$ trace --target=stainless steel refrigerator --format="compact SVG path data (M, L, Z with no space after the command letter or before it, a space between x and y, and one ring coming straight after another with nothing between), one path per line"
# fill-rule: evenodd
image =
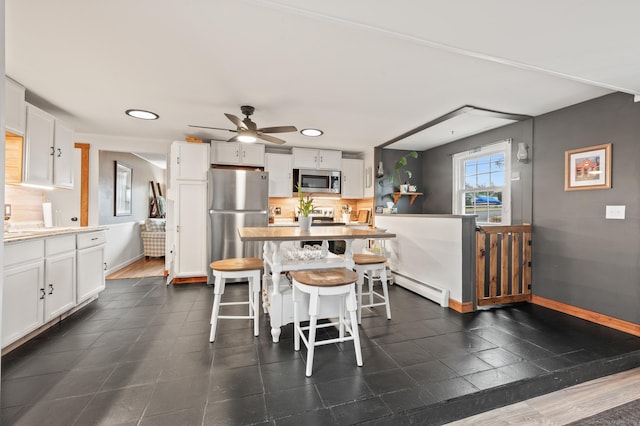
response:
M249 227L268 226L268 173L260 171L234 170L227 169L209 169L209 215L210 219L209 234L209 256L210 262L227 258L240 257L257 257L262 258L262 242L240 242L237 229L241 227ZM213 283L212 271L208 268L208 282Z

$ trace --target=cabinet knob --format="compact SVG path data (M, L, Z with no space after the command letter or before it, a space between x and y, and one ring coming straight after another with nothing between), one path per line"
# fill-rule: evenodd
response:
M104 262L104 269L106 272L107 268L107 264L108 263Z
M50 290L51 291L47 294L52 295L54 290L53 284L49 284Z
M57 157L61 157L61 153L62 153L60 148L56 149L58 150L58 154Z
M45 298L46 292L44 288L42 288L40 289L41 293L41 297L38 299L43 300Z
M53 156L55 153L55 148L52 146L50 147L51 149L50 155Z

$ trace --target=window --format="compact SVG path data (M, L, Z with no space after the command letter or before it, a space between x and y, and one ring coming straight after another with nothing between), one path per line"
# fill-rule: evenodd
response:
M453 158L453 214L477 214L477 224L511 225L510 194L510 181L511 145L510 140L506 140L471 151L455 154Z

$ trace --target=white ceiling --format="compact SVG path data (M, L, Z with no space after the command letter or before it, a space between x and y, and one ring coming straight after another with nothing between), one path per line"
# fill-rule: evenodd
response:
M77 132L163 140L183 140L187 135L208 139L229 137L229 133L188 128L188 124L233 128L223 112L240 116L240 105L248 104L257 107L252 119L261 127L284 125L322 128L326 134L319 138L308 138L296 133L280 134L292 146L313 146L355 151L373 147L465 105L516 114L535 116L615 91L640 94L640 45L637 34L640 1L632 0L605 1L583 0L539 0L520 3L508 0L454 1L397 0L393 2L326 0L203 0L175 1L139 0L117 1L91 0L6 0L6 73L27 88L27 99L70 122ZM161 119L151 122L128 118L123 112L130 107L156 111Z

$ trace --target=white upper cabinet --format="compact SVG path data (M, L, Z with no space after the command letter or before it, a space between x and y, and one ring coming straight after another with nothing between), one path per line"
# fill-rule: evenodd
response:
M291 197L293 185L292 178L292 155L288 154L267 153L265 156L265 169L269 174L269 197Z
M48 113L32 105L26 104L26 126L23 165L23 182L34 185L53 186L69 189L73 188L73 164L74 134L73 130Z
M261 144L253 144L237 142L211 142L211 164L226 165L238 165L245 166L264 167L265 163L265 145Z
M359 159L342 159L341 164L341 174L342 178L341 193L341 198L363 198L364 194L364 161Z
M207 174L209 167L209 144L203 143L177 142L172 143L170 151L170 181L181 180L192 180L205 181L207 178Z
M5 129L17 135L24 136L25 132L25 124L26 120L25 109L25 88L16 82L5 76Z
M341 151L333 150L323 150L292 147L293 161L293 168L298 169L308 169L331 170L340 170L342 153Z
M59 120L56 120L54 129L54 146L55 150L54 154L53 181L54 186L64 188L72 189L74 183L73 179L74 175L73 162L74 138L74 131Z
M32 105L26 104L26 128L24 152L23 167L23 182L28 184L49 186L53 185L54 132L55 126L55 118L50 114Z

